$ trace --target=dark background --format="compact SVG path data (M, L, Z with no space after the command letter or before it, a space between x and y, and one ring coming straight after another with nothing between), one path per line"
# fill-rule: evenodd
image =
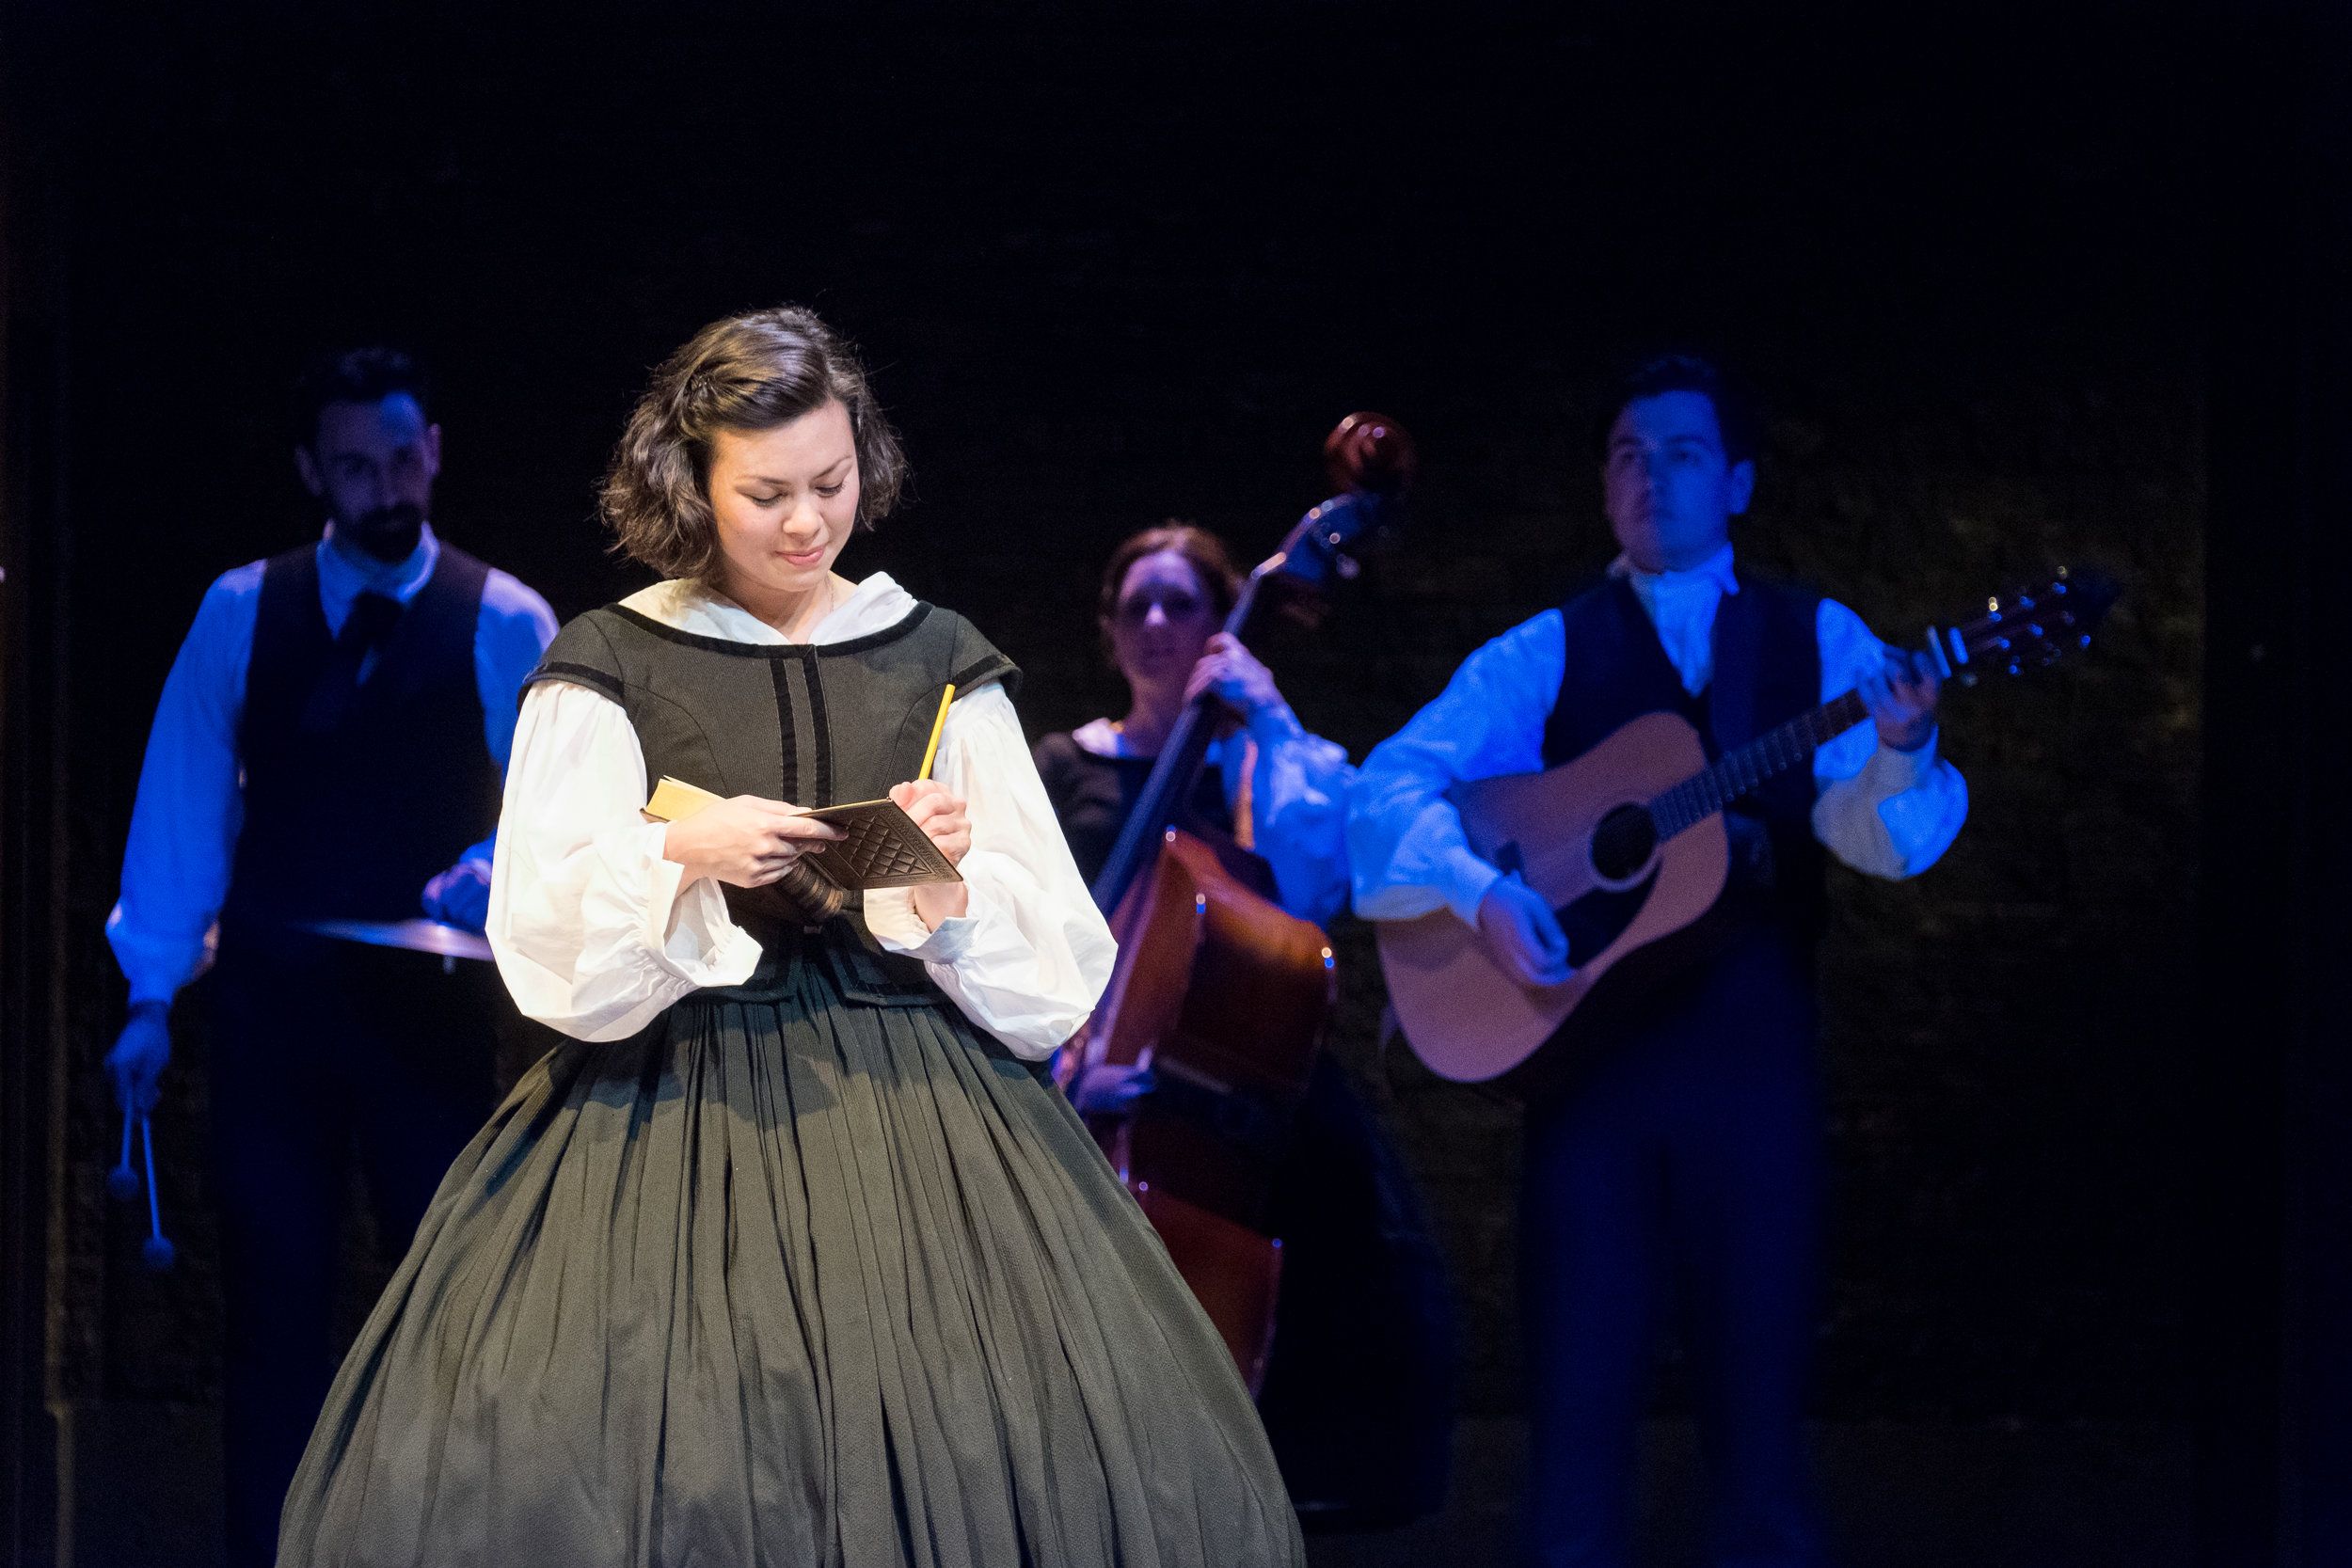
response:
M1838 1198L1816 1402L1837 1428L2066 1433L2138 1456L2120 1507L2185 1554L2186 1435L2198 1387L2191 1338L2192 1070L2201 1046L2196 934L2217 47L2233 30L2146 6L1764 7L762 7L147 6L104 0L40 17L46 116L14 132L20 219L34 187L41 274L58 425L39 442L56 499L48 594L56 1056L45 1379L84 1431L199 1432L217 1389L212 1247L203 1209L201 1037L189 1039L158 1127L183 1265L162 1278L138 1269L139 1224L103 1196L115 1124L100 1065L123 993L102 937L152 702L203 588L217 572L316 533L292 473L285 382L322 343L391 337L429 357L447 448L435 526L576 614L646 579L604 554L592 484L647 366L712 316L783 300L811 304L862 344L914 463L915 500L844 559L967 612L1023 665L1033 735L1119 708L1091 626L1095 574L1120 536L1171 515L1202 521L1254 557L1321 494L1317 443L1343 412L1378 407L1412 428L1423 452L1413 526L1312 637L1278 627L1262 647L1305 722L1363 756L1485 639L1550 604L1612 554L1586 438L1599 387L1629 352L1676 342L1722 356L1761 393L1769 436L1742 559L1817 584L1898 640L2062 562L2115 570L2129 591L2090 662L2028 683L1954 694L1942 744L1972 786L1970 827L1932 873L1902 885L1839 875L1824 967ZM1409 1155L1436 1214L1464 1312L1466 1415L1506 1423L1518 1410L1512 1307L1513 1107L1380 1050L1369 935L1344 925L1342 1053ZM1685 1402L1670 1364L1661 1415Z

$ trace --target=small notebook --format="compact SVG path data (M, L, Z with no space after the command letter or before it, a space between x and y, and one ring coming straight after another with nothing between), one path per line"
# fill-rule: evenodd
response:
M961 880L959 872L899 805L883 799L810 810L804 815L841 829L844 838L827 843L822 853L804 856L800 863L841 887L861 890L905 887ZM666 821L680 820L723 799L693 785L665 775L644 810L648 816Z

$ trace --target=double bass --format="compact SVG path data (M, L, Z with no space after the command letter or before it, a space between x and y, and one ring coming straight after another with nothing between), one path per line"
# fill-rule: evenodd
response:
M1150 1068L1156 1086L1131 1110L1091 1118L1092 1130L1231 1350L1253 1395L1261 1386L1273 1335L1282 1249L1267 1222L1271 1183L1336 995L1335 957L1322 929L1279 909L1265 863L1222 833L1183 819L1226 710L1205 691L1180 714L1090 893L1120 943L1115 971L1084 1035L1083 1064ZM1279 594L1311 615L1325 583L1358 571L1346 548L1393 519L1416 465L1412 438L1391 419L1362 411L1343 419L1324 443L1327 472L1338 495L1308 512L1247 579L1221 629L1242 640L1263 600Z

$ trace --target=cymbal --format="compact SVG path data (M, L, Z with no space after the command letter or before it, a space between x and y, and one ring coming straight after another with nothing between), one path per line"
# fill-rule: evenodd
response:
M397 922L327 921L303 923L304 929L335 939L437 955L446 958L456 958L490 961L494 955L485 936L424 917Z

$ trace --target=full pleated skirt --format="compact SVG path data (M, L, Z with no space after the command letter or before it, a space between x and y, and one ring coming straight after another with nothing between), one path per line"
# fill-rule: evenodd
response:
M1297 1528L1259 1422L1226 1350L1082 1126L1051 1085L945 1007L848 1005L812 970L785 1002L686 1001L628 1041L564 1044L535 1067L451 1169L407 1256L340 1372L285 1504L280 1568L591 1568L1245 1567L1303 1563Z

